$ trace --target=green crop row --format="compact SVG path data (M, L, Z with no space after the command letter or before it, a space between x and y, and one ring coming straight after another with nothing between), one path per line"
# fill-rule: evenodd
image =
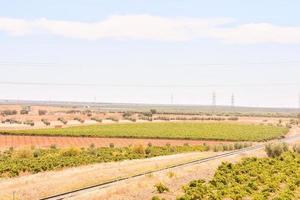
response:
M164 146L153 146L150 142L147 147L141 146L143 145L115 148L113 142L107 147L96 148L93 144L86 148L76 148L58 149L54 144L48 149L34 149L36 148L15 150L12 148L6 151L0 152L0 177L10 177L17 176L23 173L35 173L68 167L72 167L96 163L109 162L125 160L148 158L165 155L169 155L173 154L198 151L199 152L213 150L215 151L216 146L203 144L204 145L192 146L186 144L182 146L171 146L169 143ZM236 143L234 144L217 144L218 151L225 151L243 148L250 146L250 143ZM233 148L225 148L231 146Z
M181 146L170 146L168 145L163 147L153 146L144 147L142 146L134 146L118 148L106 147L96 148L92 145L88 148L83 148L79 149L75 148L59 149L54 146L48 149L29 149L15 150L11 149L0 153L0 177L10 177L17 176L23 173L35 173L63 168L67 167L71 167L96 163L118 161L132 159L137 159L148 158L163 155L167 155L195 151L205 151L209 150L209 147L204 145L196 146L191 146L187 145Z
M96 125L62 128L23 130L0 131L0 134L34 135L79 136L109 137L143 138L166 138L189 139L219 140L242 141L260 141L282 137L287 133L288 129L284 127L278 127L266 125L241 124L235 123L203 123L181 122L168 122L163 123L147 123L125 124L118 124Z

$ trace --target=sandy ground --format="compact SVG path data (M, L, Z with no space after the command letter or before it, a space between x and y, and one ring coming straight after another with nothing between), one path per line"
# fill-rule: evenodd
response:
M0 149L6 149L11 147L18 148L39 147L39 148L50 147L51 145L55 145L58 147L69 147L73 146L80 147L87 147L93 144L98 147L108 147L112 143L117 147L122 147L132 145L141 145L145 146L150 143L155 146L163 146L169 144L174 146L178 146L183 145L187 143L190 145L200 145L204 143L211 145L222 143L229 143L231 142L221 141L186 140L174 139L145 139L123 138L109 138L75 137L66 137L44 136L28 136L6 135L0 135Z
M103 163L86 166L65 169L60 171L47 172L31 175L8 179L0 179L0 200L13 199L13 195L15 192L15 200L19 199L26 200L34 200L43 197L80 188L115 179L132 175L139 173L160 169L164 167L171 166L176 164L183 163L197 159L203 158L217 154L213 152L195 152L191 153L180 154L168 156L163 156L147 159L133 160L110 163Z
M300 127L298 127L294 126L294 127L290 129L286 136L286 137L290 137L295 136L300 134Z

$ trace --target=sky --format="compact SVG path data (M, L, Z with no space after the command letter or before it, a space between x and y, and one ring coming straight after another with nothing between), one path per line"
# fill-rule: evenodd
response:
M224 1L216 0L112 0L108 1L96 0L25 0L0 1L0 99L115 102L124 103L191 104L208 105L212 104L212 93L216 94L217 105L230 105L233 94L236 106L289 107L299 107L300 77L300 0L228 0Z

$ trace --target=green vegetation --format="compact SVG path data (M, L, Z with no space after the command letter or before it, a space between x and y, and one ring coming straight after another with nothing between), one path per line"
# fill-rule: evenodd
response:
M157 196L153 196L151 200L165 200L165 198L161 198Z
M162 193L170 191L169 190L169 188L162 183L158 183L153 186L156 188L156 189L158 193Z
M207 182L200 180L194 180L184 187L184 195L176 199L181 200L191 200L206 199L217 200L222 199L235 200L248 199L259 200L266 199L283 200L300 199L300 154L288 151L283 153L281 156L273 158L247 158L236 164L228 163L223 163L219 167L211 181Z
M272 144L268 144L265 146L265 150L268 156L273 158L276 157L280 156L283 153L289 150L289 148L287 144L285 143L270 143Z
M149 147L137 146L124 147L120 148L108 147L96 148L92 145L86 149L69 148L67 149L59 149L54 145L47 149L29 149L15 150L11 149L0 153L0 177L10 177L17 176L23 173L36 173L44 171L54 170L68 167L72 167L96 163L136 159L148 158L157 156L196 151L207 151L209 148L203 145L197 146L167 146L161 147L153 146Z
M18 112L15 110L2 110L4 111L0 111L0 115L5 116L12 115L16 115Z
M173 123L148 123L126 124L95 125L87 126L73 127L58 129L45 129L23 130L1 131L2 134L37 135L45 135L76 136L87 136L110 137L156 138L169 138L192 139L220 140L243 141L260 141L282 137L283 135L287 133L288 129L284 127L278 127L266 125L253 125L245 124L223 123L203 123L175 122Z

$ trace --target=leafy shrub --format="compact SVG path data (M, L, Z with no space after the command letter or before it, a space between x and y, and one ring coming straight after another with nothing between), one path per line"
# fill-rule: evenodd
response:
M133 148L133 152L139 154L145 154L145 150L143 146L141 145L137 145L139 146L134 146Z
M169 190L169 188L162 183L158 183L153 186L156 188L156 189L158 193L162 193L170 191Z
M171 171L170 170L167 174L167 175L169 178L173 178L175 175L175 173Z
M125 112L122 114L123 118L128 118L134 114L133 112Z
M230 151L234 150L234 148L233 144L228 144L228 150Z
M290 124L286 124L286 128L290 129L291 127L292 129L292 125Z
M265 146L265 150L268 156L273 158L276 157L280 156L283 152L288 151L288 145L285 143L270 143Z
M110 143L109 146L110 148L114 148L114 143Z
M76 117L73 119L81 123L84 123L84 120L78 117Z
M235 121L239 120L239 118L237 117L229 117L228 120Z
M213 147L213 151L216 152L223 151L223 146L221 145L214 145Z
M153 196L151 200L165 200L165 198L161 198L157 196Z
M93 120L99 123L103 122L102 121L102 119L96 117L92 117L91 120Z
M34 150L33 155L36 159L38 157L41 156L41 151L39 149L35 149L37 150Z
M18 112L15 110L4 110L0 112L0 114L4 116L9 115L16 115Z
M58 117L60 118L56 119L64 124L67 124L67 122L64 118L60 117Z
M31 150L27 149L20 149L22 150L15 151L13 155L15 158L29 158L33 156L33 154Z
M70 148L69 148L62 151L62 156L75 156L79 154L80 152L80 150L76 148L72 148L74 147Z
M22 122L14 119L6 119L2 121L2 123L6 123L15 124L22 124Z
M156 114L157 112L157 110L155 109L151 109L150 112L152 114Z
M20 112L21 115L25 115L29 114L29 111L24 109L23 108Z
M151 154L151 147L150 149L149 147L145 149L145 153L147 154Z
M241 143L234 143L234 149L238 150L236 149L242 149L243 148L243 144Z
M30 125L30 126L34 126L35 123L31 120L25 120L27 121L23 122L23 124Z
M110 120L115 122L119 122L119 119L115 117L108 117L107 120Z
M46 126L50 126L50 122L46 119L41 119L41 120Z
M228 151L229 149L229 145L225 144L223 144L223 149L224 151Z

